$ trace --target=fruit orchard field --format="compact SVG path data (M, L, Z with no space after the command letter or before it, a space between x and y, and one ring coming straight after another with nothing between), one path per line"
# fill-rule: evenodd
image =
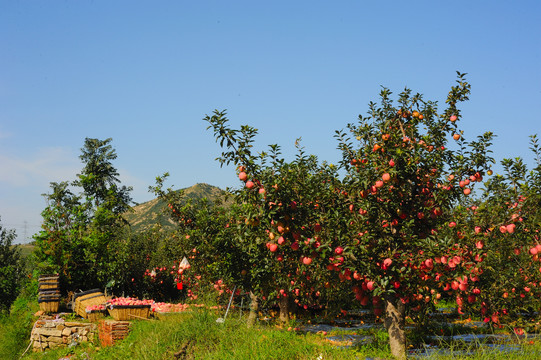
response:
M128 199L129 188L113 186L117 175L109 160L116 157L107 141L87 140L84 158L88 163L76 184L83 188L84 197L72 194L66 184L55 184L49 207L44 212L46 228L38 237L37 245L43 269L61 272L72 286L88 281L140 296L151 296L157 300L178 298L198 300L212 292L221 301L227 302L230 294L247 294L250 305L248 326L254 326L261 309L277 308L281 324L306 314L356 309L367 310L383 322L391 354L398 359L405 359L409 342L407 326L429 329L432 314L442 301L453 303L459 316L478 318L488 329L500 330L510 326L515 334L539 332L538 314L541 294L541 273L539 233L541 226L541 154L536 135L530 138L538 165L529 171L520 159L501 159L505 174L493 176L491 150L493 136L490 130L474 137L462 131L461 103L468 100L471 86L460 72L443 108L406 88L394 101L391 90L381 89L379 102L370 102L367 113L334 134L343 159L335 166L306 153L299 139L294 160L283 159L279 145L270 145L265 152L253 152L257 129L247 125L232 129L225 111L216 111L204 119L222 150L219 165L234 164L241 188L232 191L229 206L207 200L186 199L184 192L164 188L168 174L158 177L151 190L163 200L175 230L167 233L158 226L139 236L131 235L121 221ZM103 172L95 173L95 161L104 161Z

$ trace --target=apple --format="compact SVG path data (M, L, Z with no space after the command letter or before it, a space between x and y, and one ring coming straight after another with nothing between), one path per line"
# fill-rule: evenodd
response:
M238 176L241 181L246 181L247 179L247 174L243 171L241 172L240 172Z
M375 285L374 281L370 281L366 283L366 286L369 291L370 291L374 290L375 286Z
M515 229L516 225L514 224L510 224L506 226L506 228L507 232L511 234L515 232Z

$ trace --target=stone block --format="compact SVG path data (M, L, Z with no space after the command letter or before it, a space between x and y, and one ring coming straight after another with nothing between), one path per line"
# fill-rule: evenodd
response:
M67 327L83 327L89 324L86 323L76 322L66 322L63 324Z
M41 335L48 336L62 337L62 331L54 329L46 328L38 328L40 329L35 329L35 332Z
M48 340L49 344L53 343L57 344L61 344L62 342L62 337L54 337L52 336L48 338Z

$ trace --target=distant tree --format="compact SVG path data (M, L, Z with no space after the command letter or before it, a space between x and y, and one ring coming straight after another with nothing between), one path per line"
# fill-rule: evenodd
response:
M0 312L8 310L18 295L23 278L23 273L24 265L21 259L19 249L11 245L16 236L15 231L6 229L0 224Z

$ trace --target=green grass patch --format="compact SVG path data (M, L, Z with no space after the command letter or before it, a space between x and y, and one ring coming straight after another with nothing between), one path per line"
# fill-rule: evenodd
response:
M150 360L197 359L241 359L253 360L264 359L340 359L391 358L386 330L379 328L358 331L335 330L325 335L286 330L300 325L298 320L281 328L274 325L261 323L251 329L246 327L245 318L235 311L231 311L225 323L217 323L216 319L223 316L223 311L217 312L206 307L189 312L178 314L171 314L155 319L134 321L129 336L111 347L101 347L98 340L93 343L83 343L74 347L51 350L41 353L34 353L30 350L23 358L30 360L56 360L70 355L72 360L81 359L101 360L110 359ZM432 341L433 351L437 347L438 351L424 358L445 360L450 359L492 360L499 359L541 359L541 342L535 339L519 338L512 345L502 348L497 347L495 343L486 343L482 341ZM0 359L18 359L29 344L30 331L35 320L32 315L37 309L37 305L31 297L22 297L15 302L10 315L0 318ZM354 346L345 347L339 342L328 341L327 337L346 335L350 334L369 336L373 340ZM452 328L439 329L435 326L433 330L443 330L446 336L473 332L469 328L453 324Z
M18 359L29 344L31 330L35 319L33 315L39 308L36 300L32 295L20 296L12 305L10 313L0 314L0 359L12 360L13 359Z
M72 355L77 359L88 355L90 359L125 359L144 360L175 359L175 354L180 354L179 359L244 359L248 360L267 359L357 359L356 350L338 348L323 340L322 336L278 329L272 326L258 326L247 328L244 320L232 317L224 323L217 323L218 313L203 309L194 312L165 316L162 320L134 321L132 330L126 339L111 347L100 348L98 344L84 344L72 349L59 349L41 353L30 354L23 359L56 360L63 356Z

